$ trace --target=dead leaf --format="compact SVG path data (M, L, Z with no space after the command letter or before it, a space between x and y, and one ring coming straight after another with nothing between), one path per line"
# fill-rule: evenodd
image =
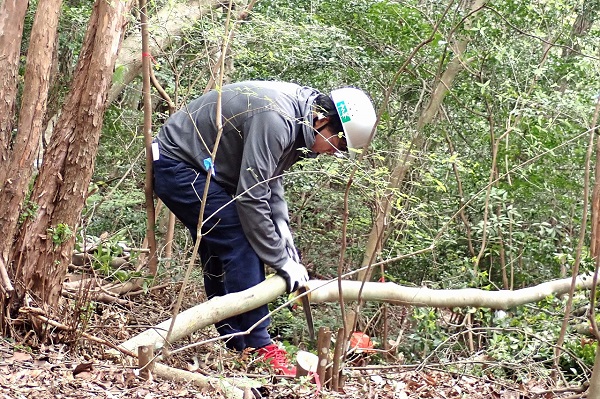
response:
M133 371L129 370L120 375L125 375L125 379L124 382L125 386L129 386L133 383L137 381L137 377Z
M519 393L515 391L505 390L500 396L501 399L519 399L520 397Z
M42 358L34 360L33 365L37 367L44 367L49 364L47 360L47 358Z
M84 372L91 371L92 369L93 363L89 362L90 363L81 363L77 365L73 371L73 375L76 376L81 373Z
M424 374L423 373L423 378L428 384L432 386L436 386L437 384L436 380L432 377L430 375Z
M76 376L77 379L89 380L92 379L92 374L88 371L80 371Z
M32 357L30 353L18 351L13 353L12 357L8 358L7 361L18 362L22 362L31 361Z
M188 371L197 371L199 368L199 361L197 356L194 356L192 359L193 364L187 363L186 362L186 367Z
M40 369L34 369L30 371L29 375L33 378L37 378L42 374L44 370Z

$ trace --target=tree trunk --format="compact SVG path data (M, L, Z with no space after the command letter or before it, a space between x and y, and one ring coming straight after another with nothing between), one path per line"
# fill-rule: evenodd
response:
M569 37L567 40L567 46L564 47L563 52L563 57L571 57L577 54L581 47L576 42L578 37L583 37L589 34L594 22L598 19L598 12L600 12L600 2L596 1L584 1L574 23Z
M600 141L597 137L595 150L596 159L594 172L594 181L592 195L591 214L591 230L590 251L593 258L595 258L600 255L600 178ZM599 112L600 114L600 97L596 102L596 107L592 122L592 127L597 127Z
M27 219L20 231L14 251L12 268L15 281L20 281L17 298L22 299L26 294L47 308L56 311L61 293L61 288L74 245L74 236L85 201L95 159L114 66L125 25L125 17L132 2L128 0L97 0L94 6L70 91L62 111L31 196L38 206L35 217Z
M588 393L586 398L595 399L600 397L600 352L597 346L596 348L595 359L592 375L590 379L590 384Z
M590 248L591 253L594 258L600 256L599 252L600 248L600 161L600 141L596 136L596 160L593 191L592 198L592 228ZM597 345L595 356L595 361L591 378L588 398L596 398L600 397L600 352ZM596 106L592 122L592 126L596 129L600 112L600 97L596 102ZM595 336L598 337L598 331L595 331ZM590 317L595 317L593 311ZM594 299L592 296L591 300L594 304Z
M0 230L5 238L0 244L0 253L7 264L9 263L8 255L17 226L20 210L24 201L33 172L33 162L35 158L41 134L46 108L52 58L56 41L59 13L62 0L41 0L38 4L31 34L24 80L24 85L19 116L17 133L11 153L11 159L5 170L4 180L0 180L3 184L3 188L0 194L0 203L5 204L0 209Z
M150 53L156 55L157 52L161 52L171 44L181 33L184 28L191 25L216 6L221 3L216 0L192 0L185 3L170 4L162 9L155 17L150 19L149 25L155 28L151 32L152 38L150 42ZM109 103L115 100L128 84L141 74L142 67L141 44L141 34L137 32L127 38L123 43L117 63L112 85L108 97Z
M2 191L6 175L5 168L8 162L9 150L14 123L14 116L17 88L20 49L23 31L24 20L28 4L28 2L23 0L5 0L0 5L0 119L0 191Z

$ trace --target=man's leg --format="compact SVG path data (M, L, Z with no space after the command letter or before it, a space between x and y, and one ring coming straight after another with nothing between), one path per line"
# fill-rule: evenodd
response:
M216 296L225 296L224 277L224 273L222 264L218 257L212 255L207 247L206 242L202 240L200 247L203 269L204 282L206 294L209 299ZM215 323L215 326L220 335L223 336L236 333L240 331L239 327L240 323L239 316L234 316ZM226 339L225 343L228 348L242 351L247 347L244 334Z
M208 192L203 231L204 235L201 239L201 254L205 269L205 287L208 297L241 291L256 285L264 280L264 266L250 245L243 232L235 204L223 188L213 181ZM154 164L155 192L167 206L189 230L195 241L196 237L198 218L206 177L204 172L197 172L184 163L161 156ZM227 334L246 331L268 314L268 306L264 305L256 309L216 324L220 334ZM228 342L228 346L241 350L248 346L258 348L269 344L271 340L267 330L269 320L265 319L253 329L251 333Z
M201 245L209 249L210 253L219 260L223 271L222 277L223 281L224 294L242 291L260 284L265 278L265 270L264 265L255 252L248 241L243 231L235 203L229 194L216 183L211 183L211 187L205 210L205 221ZM232 330L245 331L257 324L248 335L243 336L247 347L259 348L271 343L271 338L267 330L270 320L266 317L268 313L268 305L263 305L258 308L239 315L235 317L235 323L228 319L229 325L219 324L220 333Z

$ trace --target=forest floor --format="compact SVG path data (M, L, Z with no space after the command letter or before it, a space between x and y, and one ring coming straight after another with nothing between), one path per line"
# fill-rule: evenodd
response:
M243 359L227 350L220 344L213 343L184 352L171 360L169 365L216 377L244 377L259 382L262 387L254 394L247 397L280 398L359 398L363 399L454 398L496 398L500 399L551 398L575 398L573 390L565 391L554 389L550 382L532 380L527 384L517 384L495 379L447 372L438 367L423 365L418 366L370 364L367 358L360 366L348 367L343 371L346 376L343 388L337 392L324 388L318 389L315 383L306 379L293 379L273 376L265 365L254 359ZM37 343L34 334L26 334L19 340L0 338L0 399L47 398L204 398L219 399L225 396L216 389L201 388L190 383L155 378L148 381L140 378L136 368L108 358L109 347L55 330L49 335L55 343ZM105 341L117 345L151 326L168 319L176 290L172 288L132 298L127 305L97 305L85 329L86 333ZM213 327L190 338L188 343L211 338ZM196 298L186 298L193 304L203 299L199 293Z

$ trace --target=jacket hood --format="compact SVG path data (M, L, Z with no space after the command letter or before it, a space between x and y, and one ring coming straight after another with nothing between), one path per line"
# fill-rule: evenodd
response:
M315 100L321 93L314 89L307 87L300 87L297 93L300 110L305 119L302 122L302 132L307 149L311 149L315 142L315 132L313 128L313 104Z

